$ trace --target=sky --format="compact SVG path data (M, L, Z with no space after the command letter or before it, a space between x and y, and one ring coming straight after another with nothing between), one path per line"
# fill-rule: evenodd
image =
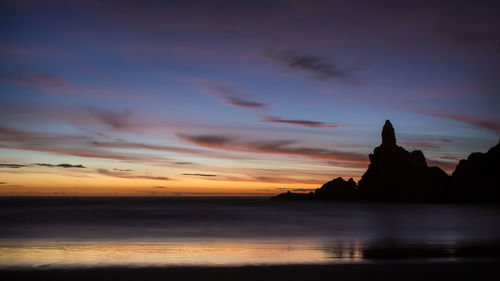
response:
M477 151L484 152L497 143L500 133L500 1L130 1L107 1L3 0L0 6L0 195L175 196L248 195L267 196L285 191L307 192L338 176L359 180L369 164L368 155L381 141L380 133L386 118L394 124L398 144L409 150L422 150L430 166L438 166L451 175L458 161Z

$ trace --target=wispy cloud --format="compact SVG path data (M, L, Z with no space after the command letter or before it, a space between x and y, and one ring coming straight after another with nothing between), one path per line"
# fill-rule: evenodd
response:
M6 148L33 151L39 151L90 158L96 158L140 162L156 163L164 165L186 165L191 163L185 162L173 162L165 156L147 154L142 151L139 153L131 153L135 150L144 150L181 153L195 155L200 155L212 157L234 158L233 156L201 149L172 146L148 144L123 141L118 140L114 141L96 141L92 136L84 136L63 134L45 133L16 130L0 126L0 148Z
M326 81L337 81L346 79L348 76L348 72L344 69L340 68L338 65L326 58L294 50L288 50L284 51L271 51L267 52L267 56L291 69L311 73L316 79Z
M21 185L17 185L9 184L6 182L0 182L0 188L20 188L25 187Z
M296 126L314 128L333 128L342 127L345 126L337 123L332 123L316 121L308 120L302 120L284 119L274 116L264 116L260 121L260 122L271 123L286 124Z
M0 168L8 168L19 169L17 168L27 167L27 165L17 164L1 163L0 164Z
M195 135L177 134L181 139L200 146L205 147L235 151L255 153L274 154L301 156L318 159L326 159L353 162L367 162L367 156L358 153L316 148L297 146L297 141L293 140L276 140L254 141L246 141L232 137L220 135Z
M452 140L443 138L419 138L417 139L404 141L400 143L404 146L405 146L413 148L418 148L437 149L442 148L443 143L444 144L449 144L453 142Z
M43 163L37 163L33 165L45 167L52 167L69 168L86 168L86 167L80 164L79 165L65 164L56 164L58 165Z
M139 90L135 88L113 87L105 85L84 84L86 83L71 80L61 75L50 73L25 70L11 70L0 77L0 82L10 84L27 90L35 93L55 96L76 97L82 97L102 99L109 99L122 98L136 99Z
M233 96L230 96L225 98L225 101L227 104L239 107L248 108L264 108L268 106L264 104L254 101L248 100Z
M195 173L184 173L181 175L188 176L193 176L208 177L214 177L217 175L213 174L209 174Z
M316 190L313 188L294 188L296 189L288 188L276 188L276 190L287 190L293 192L310 192Z
M134 128L133 124L131 124L130 120L132 115L131 110L127 109L122 112L115 112L95 107L86 107L82 109L89 113L98 120L104 124L114 129L119 129Z
M230 86L226 85L217 84L209 83L204 83L206 88L211 92L218 96L222 98L223 103L233 106L242 108L253 109L261 109L268 108L269 105L253 100L251 96L247 94L245 94L240 90Z
M115 171L124 172L131 172L134 170L128 169L118 169L114 168L113 170Z
M428 111L422 110L418 110L419 113L430 116L445 119L466 123L482 129L484 129L496 132L500 132L500 122L497 120L489 120L471 116L460 114L449 113Z
M114 177L132 179L139 179L160 180L171 180L170 178L161 176L142 175L138 175L129 173L112 171L105 169L97 169L97 172L104 175Z

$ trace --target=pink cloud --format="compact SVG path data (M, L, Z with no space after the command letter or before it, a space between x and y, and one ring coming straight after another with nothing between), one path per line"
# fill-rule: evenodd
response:
M496 132L500 132L500 122L496 120L489 120L471 116L459 114L439 112L426 111L420 110L422 111L416 111L422 114L434 117L451 120L466 123L482 129L484 129Z
M143 96L136 94L140 91L132 89L112 86L98 85L88 85L72 81L61 76L45 73L29 71L12 71L0 80L5 83L11 84L36 93L57 96L66 96L71 97L75 96L91 98L106 99L126 98L129 99L138 99Z
M295 140L277 140L255 141L243 141L237 138L221 135L193 135L177 134L180 138L191 143L204 147L227 150L245 152L265 154L276 154L297 156L301 156L316 159L324 159L354 162L367 162L368 156L357 153L317 148L305 147L297 146Z

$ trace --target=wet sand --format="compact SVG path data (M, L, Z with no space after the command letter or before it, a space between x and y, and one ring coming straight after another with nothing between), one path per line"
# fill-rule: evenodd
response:
M403 262L389 261L371 263L347 264L309 265L252 266L232 267L195 267L187 266L165 267L102 267L57 269L53 268L20 268L0 269L0 279L13 281L18 280L71 280L75 281L84 280L220 280L338 280L464 280L500 280L500 260L487 260L481 261L476 260L472 261L445 261L435 262L407 261Z

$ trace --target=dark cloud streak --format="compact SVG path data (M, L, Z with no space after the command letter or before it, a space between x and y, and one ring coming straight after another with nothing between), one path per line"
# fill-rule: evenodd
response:
M15 164L4 163L0 163L0 168L6 168L19 169L17 168L27 167L27 165Z
M367 156L358 153L348 152L320 148L298 147L293 145L297 142L294 140L244 141L242 140L225 136L215 135L192 135L178 134L179 137L184 140L200 146L205 147L235 151L255 153L263 153L302 156L317 159L326 159L353 162L367 162Z
M141 175L137 175L121 172L116 172L110 171L106 169L97 169L97 172L104 175L114 177L132 179L140 179L159 180L170 180L170 178L166 177L159 176Z
M264 104L254 101L252 101L233 96L230 96L225 98L225 101L227 104L239 107L256 109L261 108L265 108L268 106Z
M213 174L209 174L193 173L184 173L181 175L188 176L193 176L208 177L214 177L218 175Z
M267 52L267 56L291 69L304 71L313 74L316 79L324 81L328 80L333 81L344 80L349 75L346 71L340 68L334 63L325 58L318 56L300 52L293 50L289 51Z
M261 119L260 122L271 123L285 124L303 127L316 128L332 128L343 127L343 125L335 123L330 123L317 121L305 120L297 120L283 119L279 117L273 116L266 116Z
M86 168L86 167L80 164L79 165L65 164L66 163L61 164L53 165L55 164L39 163L34 164L34 165L46 167L53 167L70 168Z

